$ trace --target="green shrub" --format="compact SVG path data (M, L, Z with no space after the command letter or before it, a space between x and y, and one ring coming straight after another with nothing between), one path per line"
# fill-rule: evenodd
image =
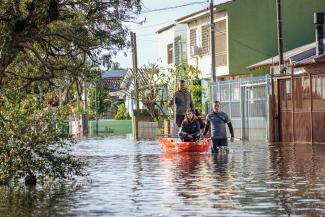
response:
M116 120L124 120L131 119L131 118L128 112L127 111L126 107L124 103L121 103L119 106L116 114L115 117Z
M8 184L15 180L25 177L27 175L35 175L39 181L46 181L69 178L73 175L83 175L83 168L84 164L79 160L70 154L70 146L75 143L75 140L65 133L62 127L64 124L63 117L66 115L63 109L51 110L53 109L42 109L32 100L25 99L17 103L6 102L1 109L2 118L0 130L0 184Z

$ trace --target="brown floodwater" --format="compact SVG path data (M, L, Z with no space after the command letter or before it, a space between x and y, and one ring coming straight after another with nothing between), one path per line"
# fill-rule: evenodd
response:
M15 216L146 216L297 216L325 216L325 145L293 144L272 145L261 143L235 143L231 144L229 153L222 153L217 155L205 154L168 154L160 153L158 142L136 142L131 139L122 137L111 137L99 139L91 139L79 142L74 148L74 153L90 163L86 169L89 175L85 177L78 177L74 180L52 186L39 186L35 188L17 187L0 187L0 217Z

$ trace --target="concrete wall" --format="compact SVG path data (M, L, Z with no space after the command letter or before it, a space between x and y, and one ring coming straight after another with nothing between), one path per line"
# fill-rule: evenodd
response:
M98 120L98 130L99 136L112 135L124 135L131 134L132 132L132 121L130 120ZM88 125L89 127L89 136L97 136L96 121L89 121Z
M138 122L139 132L139 139L152 140L153 140L157 139L159 131L158 128L158 122L150 122L140 121Z

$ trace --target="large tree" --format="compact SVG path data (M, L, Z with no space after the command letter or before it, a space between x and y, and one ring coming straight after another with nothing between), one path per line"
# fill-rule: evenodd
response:
M128 29L124 26L124 22L132 22L137 14L140 12L140 0L2 0L0 6L0 86L5 85L9 80L16 79L24 80L26 86L36 81L43 80L49 81L56 78L69 77L84 76L90 66L98 65L104 62L110 62L112 56L120 49L128 45L126 38L128 34Z
M75 98L73 92L81 94L81 85L83 81L98 77L99 73L98 66L105 62L110 64L112 55L122 48L128 46L127 38L129 30L124 26L125 22L132 22L140 11L140 0L1 0L0 5L0 184L7 184L14 179L23 177L27 174L31 177L38 177L48 180L64 178L74 174L81 174L83 163L69 154L69 145L73 144L73 140L64 132L65 118L69 115L71 107L66 104L56 108L48 108L47 99L61 94L71 101Z

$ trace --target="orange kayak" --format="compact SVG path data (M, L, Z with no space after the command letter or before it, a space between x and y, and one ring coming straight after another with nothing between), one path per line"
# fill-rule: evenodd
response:
M160 148L162 152L171 153L175 153L194 152L206 152L209 150L210 144L210 139L202 140L204 141L194 142L187 142L175 141L175 138L164 137L160 137L159 141L160 145Z

